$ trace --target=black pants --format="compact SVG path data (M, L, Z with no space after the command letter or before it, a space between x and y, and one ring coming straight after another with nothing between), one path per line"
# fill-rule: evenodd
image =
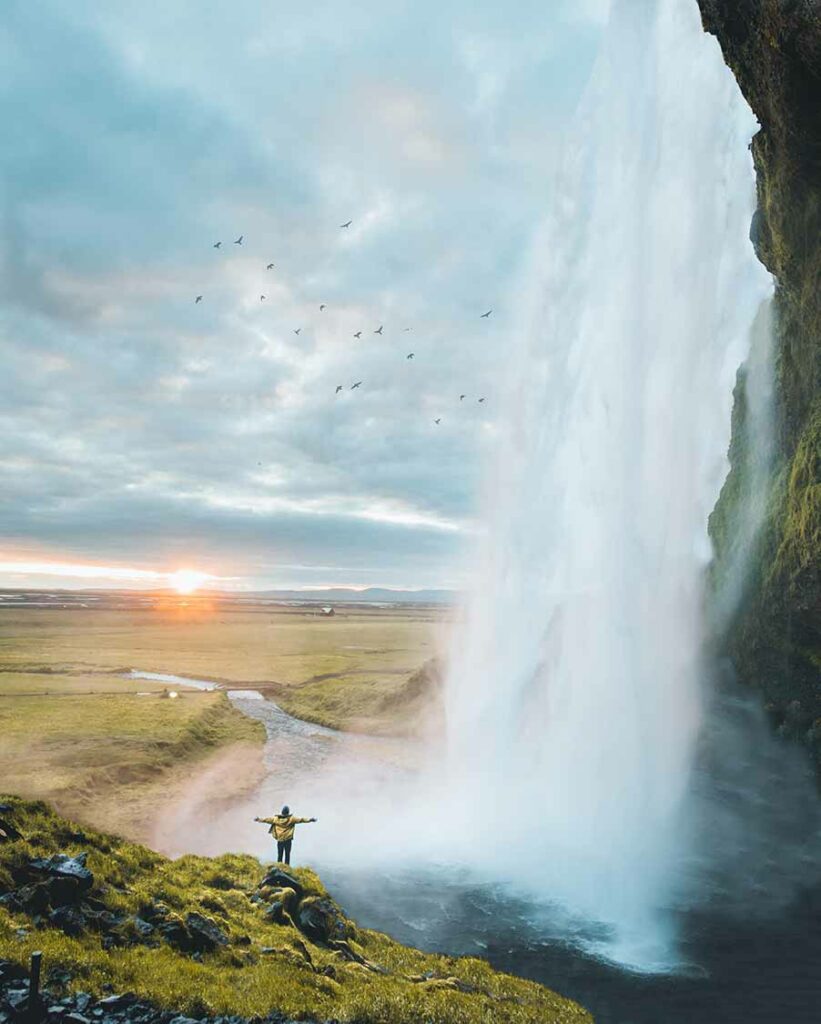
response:
M292 841L294 840L290 839L285 841L277 841L277 858L278 862L290 865L290 860Z

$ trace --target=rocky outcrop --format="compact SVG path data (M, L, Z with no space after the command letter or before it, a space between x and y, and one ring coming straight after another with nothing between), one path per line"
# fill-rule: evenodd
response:
M808 745L821 778L821 4L816 0L698 0L705 29L717 36L726 60L762 127L751 143L757 178L758 204L750 235L759 258L777 279L773 315L774 448L767 466L760 527L746 555L747 573L722 639L742 681L761 692L778 732ZM750 479L761 454L753 443L743 367L736 387L730 454L731 470L709 524L715 550L714 577L717 592L736 561L744 502L750 502Z

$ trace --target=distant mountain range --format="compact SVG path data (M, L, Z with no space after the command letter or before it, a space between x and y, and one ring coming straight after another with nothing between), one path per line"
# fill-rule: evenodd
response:
M333 604L350 603L453 604L458 596L458 591L438 589L414 590L399 590L384 588L372 588L360 589L337 587L318 590L267 590L245 595L236 594L237 597L264 597L282 601L292 601Z

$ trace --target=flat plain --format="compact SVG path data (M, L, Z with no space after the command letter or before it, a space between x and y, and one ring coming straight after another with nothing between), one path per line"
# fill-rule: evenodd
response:
M202 692L167 683L130 677L133 670L218 682L225 688L257 688L293 714L337 728L393 734L408 728L418 708L420 671L438 653L449 615L437 608L345 606L326 617L314 606L293 607L204 596L120 595L0 606L0 774L7 790L52 801L63 812L140 837L156 807L194 767L204 770L218 758L230 758L232 785L251 785L258 780L263 729L233 708L223 692ZM162 699L166 690L178 691L178 699Z

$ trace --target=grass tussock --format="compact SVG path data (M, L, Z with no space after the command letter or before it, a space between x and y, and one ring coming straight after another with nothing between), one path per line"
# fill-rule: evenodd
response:
M72 987L101 995L104 985L133 993L160 1006L191 1014L239 1014L250 1017L278 1010L294 1018L333 1019L350 1024L473 1024L492 1021L502 1024L582 1024L592 1019L583 1009L539 985L497 973L481 960L438 956L403 947L386 936L346 923L348 956L326 944L311 941L289 921L279 924L265 916L265 904L254 901L263 869L251 856L229 854L215 858L186 856L174 861L112 835L83 831L53 813L45 804L9 798L7 816L24 838L0 844L0 890L7 891L18 885L30 858L87 851L87 866L94 874L94 893L113 913L137 915L160 900L170 914L183 918L193 912L209 917L229 939L226 945L196 959L156 939L131 943L124 928L121 946L103 950L99 934L91 933L72 938L51 927L33 927L32 919L0 907L0 956L25 964L33 949L42 949L47 967L63 967L72 974ZM309 899L328 897L319 878L307 868L292 870Z

